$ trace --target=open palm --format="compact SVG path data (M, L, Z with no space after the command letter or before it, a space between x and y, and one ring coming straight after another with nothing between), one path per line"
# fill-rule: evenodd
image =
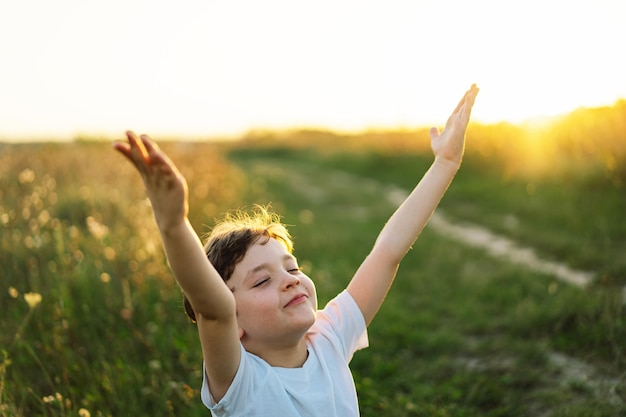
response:
M465 134L472 108L479 89L473 84L460 101L456 108L450 116L441 132L435 127L430 129L431 145L432 149L436 157L444 158L444 159L460 163L464 150Z

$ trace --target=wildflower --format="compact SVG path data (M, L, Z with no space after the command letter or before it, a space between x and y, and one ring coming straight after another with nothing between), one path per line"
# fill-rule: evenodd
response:
M90 412L86 409L84 408L80 408L78 411L79 416L82 417L90 417Z
M9 287L8 291L9 295L13 298L17 298L19 296L19 292L13 287Z
M42 299L42 298L41 294L37 293L30 292L23 295L24 299L31 309L35 308L41 303Z
M116 255L115 249L111 247L105 247L103 251L103 254L106 259L110 261L112 261L115 259Z
M191 399L193 399L196 395L196 394L195 390L188 385L186 384L185 383L183 387L184 389L186 398Z
M157 371L161 369L161 365L160 361L156 360L150 360L148 364L150 369L154 371Z
M101 239L109 233L109 228L99 222L94 218L94 217L90 216L86 218L86 222L89 232L97 239Z
M72 254L74 259L78 262L79 262L83 261L84 257L84 253L81 251L77 249Z
M82 186L81 188L80 186L79 192L81 199L85 200L86 201L90 199L92 194L91 189L87 186Z
M21 215L22 213L22 218L25 220L29 220L31 216L31 211L29 207L23 207L22 210Z
M34 182L35 176L35 172L32 170L27 168L20 172L18 179L21 184L30 183Z
M43 226L47 224L51 218L50 214L47 209L46 211L44 208L44 210L40 212L38 216L38 220L40 225Z

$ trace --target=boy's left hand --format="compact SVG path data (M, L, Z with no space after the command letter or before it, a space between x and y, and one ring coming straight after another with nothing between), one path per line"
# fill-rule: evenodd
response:
M474 83L460 101L456 108L448 119L442 132L434 127L430 129L431 142L431 146L436 158L440 158L460 165L464 152L465 134L472 108L477 94L479 90Z

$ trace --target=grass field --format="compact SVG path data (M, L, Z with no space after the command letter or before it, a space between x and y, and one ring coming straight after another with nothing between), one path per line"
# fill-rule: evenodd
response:
M626 313L621 295L626 282L626 225L623 220L626 199L619 152L613 168L591 161L583 176L566 164L541 175L511 165L485 142L477 153L468 149L465 163L439 209L456 223L476 223L535 249L542 257L596 274L589 288L576 287L464 245L427 227L403 263L391 293L369 330L371 347L357 354L352 363L363 416L626 416ZM0 145L0 416L208 416L200 401L201 355L195 329L183 313L180 293L169 272L140 180L129 164L104 143L79 142L64 144ZM206 232L213 221L228 209L270 203L292 227L299 262L316 282L321 305L346 285L394 207L383 195L389 186L412 189L432 160L423 146L407 146L407 134L358 140L310 133L263 140L257 137L232 144L191 143L163 144L190 182L191 220L200 234Z

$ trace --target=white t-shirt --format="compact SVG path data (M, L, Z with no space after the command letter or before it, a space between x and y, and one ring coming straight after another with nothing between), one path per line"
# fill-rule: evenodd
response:
M288 368L272 367L262 359L242 349L241 361L234 379L225 396L216 404L210 394L205 374L201 392L202 402L211 410L213 417L230 416L305 417L314 416L337 417L350 417L359 415L357 396L352 375L348 365L355 351L367 347L368 343L365 321L359 308L349 293L344 290L317 313L316 321L306 336L309 355L303 366L299 368Z

